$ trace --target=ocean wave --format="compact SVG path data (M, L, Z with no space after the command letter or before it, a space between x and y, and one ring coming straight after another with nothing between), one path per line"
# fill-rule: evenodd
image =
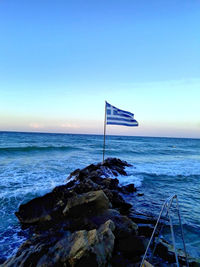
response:
M2 230L0 234L0 251L1 259L6 259L13 256L17 251L19 247L27 238L29 234L28 229L24 230L21 230L20 225L18 224L13 226L8 226L7 229Z
M140 187L142 185L143 177L141 176L131 175L125 176L119 175L121 176L117 177L119 181L120 186L122 186L126 185L131 184L133 183L135 186L136 187Z
M171 160L167 161L167 160L163 161L147 162L141 162L133 163L133 164L135 168L129 169L133 174L145 174L155 176L163 175L170 176L189 176L193 175L200 176L200 162L199 160L191 159L186 160L184 159L180 159L176 160Z
M60 151L73 151L82 150L82 148L73 146L27 146L25 147L0 147L0 154L3 153L3 154L6 153L23 152L40 152Z

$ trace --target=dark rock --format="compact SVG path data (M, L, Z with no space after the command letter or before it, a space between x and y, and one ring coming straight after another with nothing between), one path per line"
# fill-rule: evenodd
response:
M116 254L118 255L114 255L111 260L111 266L114 267L132 267L134 266L130 260L126 258L122 257L124 256L120 254Z
M139 196L144 196L144 193L138 193L137 196L138 196L141 197Z
M3 264L6 260L6 258L0 257L0 264Z
M113 205L120 210L123 214L127 214L132 205L126 203L117 191L119 182L118 179L105 178L105 180L97 175L104 175L104 169L109 167L113 169L118 168L125 168L125 166L129 166L126 162L116 159L109 158L105 161L104 165L100 164L92 164L82 170L78 169L71 173L70 177L76 176L76 180L71 181L65 185L59 186L55 188L52 192L40 197L34 199L25 204L20 205L18 212L15 213L21 223L26 224L32 224L39 223L45 225L43 222L47 222L46 226L56 222L56 221L63 220L63 207L65 207L68 201L72 197L76 197L76 194L80 194L85 193L96 190L100 190L105 188L105 193ZM118 164L115 166L114 164Z
M147 237L151 237L152 234L154 229L152 225L150 224L138 224L138 231L139 235L141 235Z
M111 158L107 158L102 165L101 163L95 165L93 164L90 165L83 169L82 170L78 169L73 172L68 176L67 180L69 180L73 178L77 181L83 181L88 178L99 177L104 176L108 177L108 173L110 173L112 175L116 176L119 174L123 175L127 175L125 171L125 167L130 166L132 166L131 165L124 161L119 160L121 159Z
M112 168L115 169L118 167L119 168L123 168L133 166L129 164L125 161L119 160L121 159L113 158L107 158L102 165L105 166L106 166L112 169Z
M16 255L6 261L3 265L3 267L8 267L29 266L41 266L37 264L39 263L38 262L42 256L46 254L48 252L49 248L53 247L60 239L69 239L70 235L70 233L66 232L65 234L61 233L52 233L52 235L48 234L44 234L40 236L36 235L32 236L31 238L21 245L16 254Z
M118 191L105 189L103 190L106 195L111 203L113 207L113 208L117 208L122 214L128 214L130 209L131 207L132 209L132 205L128 203L126 203L122 196L117 192Z
M137 190L134 185L135 184L128 184L130 185L122 186L120 189L120 191L126 194L129 193L133 193L137 191Z
M157 255L168 262L168 263L172 264L176 262L174 250L173 246L167 242L167 241L162 238L160 238L156 248L155 253ZM177 249L178 260L180 265L181 266L185 266L187 265L186 262L185 254L181 249ZM193 259L188 256L188 260L189 266L200 266L200 261L197 259ZM176 264L175 265L176 267Z
M66 184L66 188L71 188L72 187L76 184L75 180L73 180L71 181Z
M21 246L16 255L5 262L2 266L9 267L13 267L18 266L22 267L29 266L33 266L42 267L47 266L51 267L56 266L71 266L75 267L80 266L89 266L89 264L93 264L90 266L106 266L108 262L112 256L112 252L114 247L114 242L115 238L112 232L115 227L113 221L107 221L105 224L100 226L98 230L85 231L85 230L76 232L72 234L66 232L62 234L63 235L58 237L46 236L36 236L31 239L27 241Z
M63 207L66 203L68 198L74 196L74 192L70 192L65 186L59 186L54 189L51 193L47 193L47 194L41 197L38 197L32 200L25 204L20 205L18 212L15 213L21 223L30 224L31 224L44 221L49 221L58 217L58 213L61 217L62 215L62 211Z
M118 241L118 249L127 256L130 257L136 256L144 254L145 251L148 243L146 239L143 237L141 237L129 234L129 235L123 238L120 238Z
M79 174L81 170L79 169L74 170L68 177L67 180L69 180L73 178L78 175L79 175Z
M111 205L108 199L102 190L98 190L100 191L91 191L87 193L82 194L69 199L68 200L67 204L63 210L63 214L66 216L71 217L77 217L88 216L92 214L97 214L101 213L111 207Z
M77 184L72 188L74 192L76 192L78 194L86 193L92 191L99 190L103 189L103 187L93 182L92 180L88 179L86 180L84 181L86 182L81 182Z
M109 190L118 189L119 180L116 178L115 179L109 178L104 178L106 179L102 179L101 184L103 186L106 188L111 189Z
M200 267L200 259L191 259L189 262L189 266L192 267ZM186 264L185 263L185 265L186 265Z
M155 225L157 220L153 217L143 214L135 213L131 213L133 214L130 214L129 218L131 218L135 223L150 224Z
M159 255L161 258L169 262L170 263L172 263L176 261L175 258L175 254L171 251L169 251L167 244L164 243L160 241L157 245L155 252L155 254Z
M116 238L122 238L128 236L131 234L135 235L137 234L138 226L134 223L126 216L121 215L118 210L113 209L109 209L102 214L101 215L93 216L89 218L90 222L97 226L94 228L98 228L100 226L98 225L104 224L107 220L111 220L114 222L115 226L115 231L114 233Z
M72 179L80 181L85 181L83 180L89 177L98 176L99 176L99 172L96 171L100 168L100 164L95 164L97 165L92 164L83 169L82 170L78 169L71 173L67 178L67 180L71 180Z

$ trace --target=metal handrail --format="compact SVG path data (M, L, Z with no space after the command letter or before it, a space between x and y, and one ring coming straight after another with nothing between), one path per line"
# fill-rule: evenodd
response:
M177 195L173 195L168 198L165 201L162 206L155 226L148 244L144 255L141 262L140 267L142 267L148 251L154 236L160 220L165 208L166 208L166 215L168 215L169 219L171 233L174 250L176 261L177 267L179 267L179 262L177 253L176 249L175 238L172 220L170 214L170 209L172 205L174 199L176 199L176 206L178 214L180 229L181 227L181 235L183 243L184 250L186 262L187 267L189 267L187 256L185 243L184 238L183 229L181 221L180 211L179 208L179 204ZM163 228L162 226L161 230L161 232ZM157 242L156 245L157 247ZM154 250L155 252L155 247Z

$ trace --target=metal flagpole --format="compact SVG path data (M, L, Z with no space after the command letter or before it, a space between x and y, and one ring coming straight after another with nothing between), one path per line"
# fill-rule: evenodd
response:
M104 138L103 151L103 164L104 162L105 148L105 143L106 129L106 100L105 103L105 111L104 124Z

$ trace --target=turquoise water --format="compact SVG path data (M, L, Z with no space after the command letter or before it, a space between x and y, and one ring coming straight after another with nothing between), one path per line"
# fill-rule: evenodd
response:
M6 258L15 253L20 244L25 240L27 235L26 231L22 231L14 213L18 209L19 205L35 197L50 191L56 186L64 183L68 174L77 168L81 168L92 163L102 161L102 152L103 136L93 135L52 134L0 132L0 243L0 258ZM128 199L136 210L140 212L146 212L158 215L161 206L165 199L175 192L179 198L187 249L192 256L200 258L200 139L156 138L140 137L107 136L106 143L106 157L118 157L131 163L133 167L127 169L128 177L118 177L121 184L135 183L139 191L144 193L144 197L137 197L129 196ZM179 233L176 218L174 218L175 226L179 238Z

